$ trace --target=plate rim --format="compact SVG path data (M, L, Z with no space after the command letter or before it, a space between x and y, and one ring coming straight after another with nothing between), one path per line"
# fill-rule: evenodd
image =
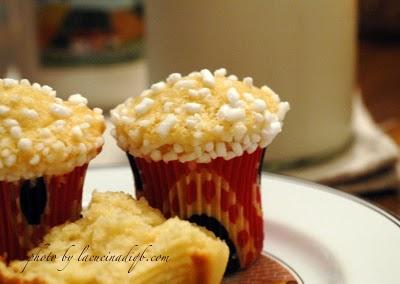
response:
M400 229L400 216L395 215L395 214L387 209L380 206L376 205L357 196L326 185L321 184L311 181L291 176L287 176L274 173L264 172L261 174L267 177L272 177L281 181L289 180L291 182L298 184L302 184L314 190L323 192L337 196L341 198L349 200L365 207L384 217Z

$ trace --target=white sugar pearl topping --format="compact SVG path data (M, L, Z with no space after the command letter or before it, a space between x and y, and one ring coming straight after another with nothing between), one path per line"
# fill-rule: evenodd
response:
M16 160L16 155L12 154L5 158L4 164L8 167L12 167L15 164Z
M198 103L187 103L184 105L184 109L189 113L197 113L201 111L201 105Z
M170 112L172 111L173 103L171 102L165 102L163 106L163 111L166 112Z
M11 127L20 125L19 124L18 121L17 121L14 119L6 118L8 119L3 120L3 124L7 127Z
M80 94L74 94L70 96L69 95L68 101L75 104L82 105L87 105L88 101L87 99Z
M217 114L217 117L222 120L231 121L237 121L242 119L245 117L245 113L244 109L240 108L233 108L228 105L224 104L219 110Z
M5 78L4 80L3 78L3 83L5 87L13 87L17 85L18 85L18 81L14 79L9 78Z
M184 148L179 144L174 144L173 147L174 152L178 153L182 153L184 150Z
M254 96L250 93L245 92L244 94L243 92L243 95L244 99L248 102L253 102L255 100Z
M279 108L278 113L277 111L277 115L279 119L279 120L283 120L285 118L286 114L290 108L290 106L288 102L280 102L278 106Z
M238 79L239 78L235 75L229 75L227 78L232 81L237 81Z
M51 105L50 109L51 113L57 116L62 117L69 117L72 113L72 111L67 107L60 104L55 103Z
M260 99L256 99L253 104L253 109L256 111L260 113L262 113L266 110L267 106L267 105L264 100Z
M245 77L243 80L243 82L246 86L251 87L253 86L253 78L249 77Z
M199 92L198 91L193 89L189 89L188 92L188 94L189 96L194 98L199 96Z
M28 162L32 165L37 165L40 161L40 156L36 154L31 158L32 159Z
M229 102L232 106L237 106L238 102L240 98L240 94L238 92L235 88L230 88L227 93L227 97Z
M237 122L233 127L233 132L234 138L238 141L242 140L243 136L246 134L247 130L247 129L246 125L242 122Z
M25 117L29 119L35 119L39 118L39 116L37 112L33 109L24 108L21 110L21 114Z
M209 88L201 88L198 92L198 93L201 97L205 97L212 94L211 93L211 92Z
M231 147L232 147L232 149L236 156L237 154L238 156L243 154L243 149L240 143L234 142L236 143L233 143Z
M21 79L20 82L21 85L26 86L30 86L31 84L29 80L27 79Z
M10 108L6 106L2 105L0 105L0 115L4 115L8 113L10 110Z
M54 126L59 127L65 127L66 123L66 121L64 120L56 120L53 124Z
M154 100L146 97L140 103L135 106L135 112L139 114L143 114L150 110L151 108L154 104Z
M167 81L167 83L172 85L179 81L181 78L182 77L180 73L173 73L169 75L166 81Z
M31 149L33 144L31 140L27 138L21 138L18 142L18 148L23 151L26 151Z
M224 68L219 68L221 69L218 69L214 71L214 75L217 77L222 77L226 76L227 72L228 71Z
M35 90L39 91L43 90L41 88L41 85L40 84L35 82L35 83L32 84L32 88Z
M207 87L209 87L213 88L215 85L215 79L212 73L207 69L204 69L200 71L201 75L202 75L202 79L204 83Z
M156 129L156 131L159 135L163 137L167 135L172 127L176 124L177 120L176 116L172 114L168 114L164 119L158 126Z
M168 162L174 160L176 160L178 157L176 153L174 152L169 152L163 155L163 160L164 162Z
M150 119L144 119L137 122L137 124L141 127L147 127L152 124L154 120Z
M216 144L216 152L218 157L222 157L225 156L227 151L226 152L226 147L225 143L221 142L217 143Z
M71 131L74 137L79 138L81 138L83 135L82 129L78 126L73 126L75 127L72 127Z
M161 82L156 83L151 86L151 90L155 92L160 92L166 88L166 86L165 82L159 81Z
M207 142L204 146L205 150L208 152L210 152L214 150L214 143L212 142Z
M158 160L159 162L162 158L162 155L160 151L158 150L153 150L150 155L151 159L157 162Z
M190 79L185 79L187 80L180 80L174 84L174 87L178 88L187 89L192 89L196 87L198 81Z
M197 117L193 116L190 116L186 118L186 125L191 128L193 128L197 126L197 125L200 121L201 120Z
M11 126L10 132L11 136L15 138L20 138L22 134L22 129L18 126L13 126L12 128Z

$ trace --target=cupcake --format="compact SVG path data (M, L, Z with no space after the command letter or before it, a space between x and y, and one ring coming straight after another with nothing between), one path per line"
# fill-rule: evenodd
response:
M40 255L52 253L58 257L53 261L13 261L7 266L0 260L0 284L32 283L50 284L55 283L71 284L88 283L106 283L163 284L167 283L186 284L196 283L207 284L216 284L221 282L227 262L229 252L226 244L211 233L188 222L175 218L166 220L158 210L150 207L144 199L134 200L130 195L116 192L94 193L89 209L83 211L83 217L76 222L61 225L54 228L45 236L42 245L32 250L29 255L36 254L41 249ZM60 257L65 254L67 249L68 262Z
M178 216L204 226L226 241L230 249L228 272L236 271L249 266L260 254L263 246L264 228L260 194L260 173L265 149L282 129L282 121L289 108L288 102L280 102L279 96L266 86L258 88L253 85L253 80L250 76L240 80L234 75L226 76L226 69L219 69L213 73L205 69L198 72L193 72L184 77L177 73L173 73L164 81L153 84L151 88L119 105L111 112L112 120L115 126L114 135L120 148L126 151L134 174L136 194L145 197L152 206L158 208L167 216Z
M86 105L88 100L78 94L70 95L68 102L56 97L56 93L51 87L35 83L31 85L27 79L19 81L11 79L1 79L0 84L0 254L10 259L23 258L28 250L39 243L42 237L50 227L69 221L77 219L80 215L81 209L82 189L88 162L100 152L103 142L102 134L105 128L101 109L90 110Z

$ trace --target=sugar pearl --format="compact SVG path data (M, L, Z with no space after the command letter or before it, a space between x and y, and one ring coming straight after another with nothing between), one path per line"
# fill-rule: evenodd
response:
M195 88L197 84L197 80L187 79L185 80L179 80L179 81L175 83L174 87L176 88L191 89Z
M219 68L221 69L218 69L214 71L214 75L217 77L222 77L226 76L227 72L228 71L224 68Z
M169 133L170 129L174 126L177 121L177 120L176 116L172 114L168 114L164 119L158 126L156 129L156 131L159 135L164 137L165 136Z
M8 118L4 120L3 119L3 123L6 127L10 127L17 126L19 125L18 121L17 121L13 119Z
M178 153L182 153L184 150L184 148L179 144L174 144L173 147L174 152Z
M243 82L246 86L251 87L253 86L253 78L249 77L245 77L243 80Z
M169 75L166 81L167 81L167 83L172 85L179 81L181 78L182 77L181 74L177 73L173 73Z
M213 88L215 85L215 79L212 73L207 69L204 69L200 71L201 75L202 75L202 79L204 83L207 87L209 87Z
M5 78L4 80L3 78L3 83L5 87L13 87L17 85L18 85L18 81L14 79L9 78Z
M21 110L21 114L25 117L29 119L30 119L34 120L39 118L39 116L37 112L33 109L24 108Z
M2 105L0 105L0 115L4 115L8 113L10 110L10 108L6 106Z
M20 138L22 134L22 131L20 127L18 126L13 126L12 128L11 126L10 133L13 138Z
M16 160L16 156L13 154L5 158L4 164L8 167L12 167L15 164Z
M79 138L81 138L83 135L83 133L80 127L78 126L74 126L71 130L72 133L74 137Z
M36 154L30 159L29 163L32 165L37 165L40 161L40 156Z
M72 114L71 110L67 107L63 105L55 103L50 107L50 111L55 115L61 117L68 117Z
M153 161L157 161L156 162L161 160L162 159L162 155L160 151L158 150L153 150L150 155L150 156Z
M25 151L30 150L32 147L32 141L30 139L26 138L21 138L18 142L18 147L20 150Z
M226 147L225 143L219 142L220 143L216 143L216 152L218 157L222 157L226 155Z
M88 101L86 98L79 94L75 94L71 95L68 99L68 101L74 104L83 105L87 105Z
M140 103L135 106L135 112L139 114L143 114L150 110L150 109L153 105L154 104L154 100L149 98L144 98Z
M201 111L201 105L197 103L186 103L184 106L184 108L187 112L192 113L197 113Z
M235 88L230 88L227 93L227 97L229 102L232 106L237 106L240 96L238 92Z
M151 90L155 92L160 92L166 88L166 86L165 82L161 82L163 81L156 83L151 86Z
M237 121L242 119L245 117L245 113L244 109L240 108L233 108L228 105L223 105L219 110L217 114L217 117L222 120L231 121Z
M265 111L267 107L267 106L264 100L260 99L256 99L253 104L253 109L256 111L261 113Z
M21 79L20 82L21 85L24 86L30 86L31 84L29 80L27 79Z

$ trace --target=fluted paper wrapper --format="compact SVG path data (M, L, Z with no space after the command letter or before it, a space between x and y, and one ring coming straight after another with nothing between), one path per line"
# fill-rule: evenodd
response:
M27 251L38 245L47 231L52 227L70 221L75 221L80 217L83 185L87 168L86 164L64 175L39 177L31 180L22 180L15 182L8 182L4 181L0 182L0 256L3 255L9 260L14 259L20 259L26 256Z
M182 163L178 161L162 162L157 162L128 155L135 179L136 195L145 197L150 205L161 210L166 217L178 216L204 226L213 231L216 235L226 239L231 251L231 258L236 258L237 263L235 270L249 266L261 253L264 235L260 193L260 173L264 149L258 149L251 154L245 153L241 156L228 160L217 158L208 163L202 163L190 162ZM231 263L236 259L230 259Z

